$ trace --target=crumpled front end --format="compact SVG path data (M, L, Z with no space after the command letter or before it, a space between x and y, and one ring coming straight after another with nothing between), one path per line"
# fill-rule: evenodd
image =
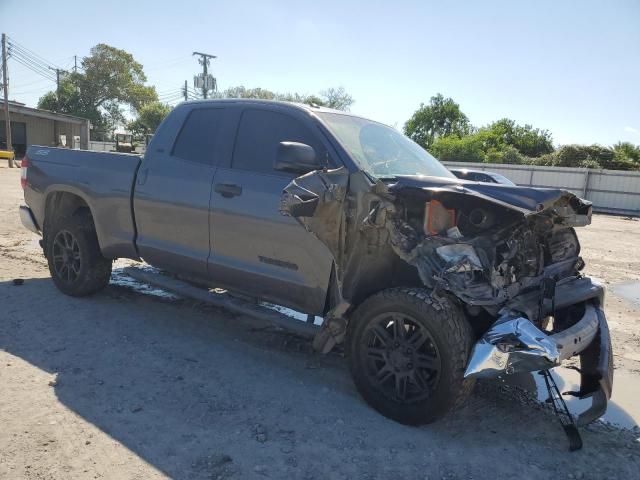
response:
M610 340L603 310L603 289L580 274L584 264L580 256L580 246L574 227L587 226L591 220L591 204L566 191L474 183L434 177L401 177L389 185L379 181L373 185L360 173L350 174L340 169L333 171L319 171L298 178L287 187L283 195L282 212L293 216L325 243L334 255L335 269L332 305L341 306L329 310L328 330L334 325L334 340L339 342L344 334L346 322L335 328L351 304L356 304L370 294L400 282L413 286L423 285L435 295L446 294L454 296L462 303L479 338L468 365L467 376L484 377L527 371L546 370L577 354L581 359L582 386L576 396L597 398L594 407L581 418L586 421L601 414L611 391L612 377ZM396 264L398 260L414 268L414 279Z
M611 394L613 376L611 344L604 310L604 289L580 273L585 265L580 255L580 246L574 227L588 225L591 220L591 205L568 192L475 184L458 188L418 188L400 183L392 189L407 213L424 201L425 208L413 214L397 216L389 226L397 253L417 268L425 286L453 294L464 303L471 323L476 324L479 338L472 352L465 376L483 378L550 369L575 356L580 356L581 389L573 394L580 398L593 397L592 406L578 417L579 424L588 423L603 414ZM422 231L409 237L401 232L417 232L421 220ZM491 319L491 324L479 325Z
M494 315L507 302L523 292L538 287L545 278L557 280L578 274L584 265L579 255L580 246L573 227L590 223L591 206L569 193L561 191L546 192L528 204L522 200L523 192L516 197L516 192L499 192L496 199L490 198L484 188L481 193L464 188L449 187L417 188L412 185L403 185L399 182L390 188L401 207L388 224L394 249L399 256L416 267L424 284L431 288L440 288L453 294L468 305L485 307ZM528 193L540 193L534 189L523 189ZM519 187L501 187L513 190L523 190ZM515 205L507 203L507 199L514 201Z

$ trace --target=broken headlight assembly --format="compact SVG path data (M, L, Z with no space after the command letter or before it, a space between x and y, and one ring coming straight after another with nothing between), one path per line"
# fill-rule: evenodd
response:
M549 237L547 241L547 246L549 253L551 263L557 263L579 255L580 251L580 245L574 228L566 228L554 231Z

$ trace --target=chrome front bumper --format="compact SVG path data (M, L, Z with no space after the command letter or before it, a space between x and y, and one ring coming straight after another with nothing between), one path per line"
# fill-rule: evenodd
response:
M19 208L19 213L21 221L24 227L29 230L41 236L41 232L36 223L35 218L29 207L22 204Z
M578 417L579 424L589 423L603 414L611 394L613 379L612 348L606 317L603 310L604 300L604 288L587 277L574 277L558 283L555 290L556 309L584 303L584 312L581 319L569 328L554 334L545 333L533 324L524 312L528 312L527 305L538 304L537 292L523 295L503 309L499 318L480 339L474 347L464 377L489 378L523 372L531 372L553 368L569 358L579 354L581 362L581 391L573 393L580 398L593 397L592 406Z

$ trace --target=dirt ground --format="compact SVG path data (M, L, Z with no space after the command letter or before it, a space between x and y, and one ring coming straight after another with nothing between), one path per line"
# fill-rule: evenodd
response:
M37 237L21 227L16 210L22 199L18 170L0 166L0 479L150 479L159 478L218 479L270 478L313 479L453 479L640 478L640 431L598 422L582 430L584 449L569 454L563 432L556 421L538 402L496 382L481 382L465 407L431 426L408 428L386 419L367 407L353 387L344 358L338 354L323 356L313 353L308 342L248 319L188 300L145 294L141 290L114 284L91 298L70 298L55 290L37 245ZM613 391L627 392L610 406L627 427L638 421L636 393L640 384L640 307L616 293L618 287L635 290L627 283L640 280L640 222L596 214L592 226L579 230L588 272L608 285L607 308L614 343L617 382ZM23 286L13 285L14 278L24 278Z

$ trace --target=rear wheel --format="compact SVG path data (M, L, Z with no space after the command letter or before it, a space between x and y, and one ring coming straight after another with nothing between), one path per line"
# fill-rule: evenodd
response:
M103 257L100 251L95 230L91 216L83 211L68 217L61 217L54 220L46 233L46 242L45 249L50 273L55 284L63 293L73 296L84 296L92 294L102 289L108 284L111 273L112 261Z
M382 414L401 423L415 425L429 423L437 419L466 398L473 387L473 380L464 380L463 375L473 340L471 329L462 310L452 301L445 298L436 303L424 289L390 289L379 293L366 300L356 311L350 322L348 343L350 368L355 384L367 403Z

